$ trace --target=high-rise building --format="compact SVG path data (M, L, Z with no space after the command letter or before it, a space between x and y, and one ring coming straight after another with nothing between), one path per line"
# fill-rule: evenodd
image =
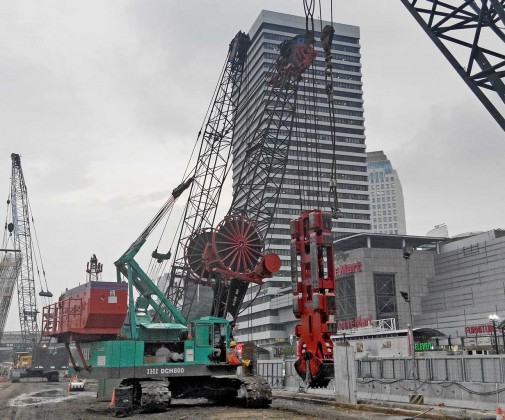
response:
M406 235L406 222L403 193L401 183L397 172L392 166L390 161L383 151L367 152L368 166L368 171L370 191L372 220L372 231L376 233L398 234L402 235Z
M328 192L332 158L336 154L339 204L344 217L334 223L335 238L371 230L366 156L360 45L360 32L358 27L342 24L333 24L335 31L332 44L333 90L335 109L334 119L335 147L333 147L330 129L330 114L325 90L324 55L319 41L320 33L315 32L317 57L310 69L305 72L299 86L294 130L283 184L266 241L267 249L278 254L283 262L279 273L262 286L252 285L249 289L236 324L235 336L238 341L252 341L270 350L286 345L293 333L296 321L292 312L292 295L290 271L290 237L289 222L300 215L302 209L307 210L318 208L329 210ZM249 32L252 43L248 53L248 59L243 80L240 109L252 109L265 106L265 102L258 100L258 91L272 89L265 80L279 53L280 43L306 31L306 19L302 17L267 11L262 11ZM238 117L235 131L233 156L234 186L237 181L237 172L245 154L247 133L249 126L248 112L241 111ZM320 27L320 22L316 22L316 29ZM303 197L303 207L299 198ZM322 22L323 26L330 23Z

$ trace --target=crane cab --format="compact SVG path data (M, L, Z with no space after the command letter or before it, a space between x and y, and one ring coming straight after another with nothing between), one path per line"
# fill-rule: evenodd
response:
M228 320L211 316L207 316L190 322L188 329L188 338L194 342L194 362L203 364L214 363L226 363L226 352L229 347L231 332L231 327Z

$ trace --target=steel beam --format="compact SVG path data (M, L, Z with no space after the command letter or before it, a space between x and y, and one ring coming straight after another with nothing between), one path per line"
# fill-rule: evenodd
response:
M434 0L400 0L472 91L500 126L505 132L505 109L500 105L505 104L505 86L504 82L505 72L505 14L504 10L505 0L448 0L444 1ZM454 47L462 47L466 54L455 53Z

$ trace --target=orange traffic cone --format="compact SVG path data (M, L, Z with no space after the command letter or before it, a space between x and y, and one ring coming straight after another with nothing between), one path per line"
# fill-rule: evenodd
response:
M114 387L111 400L110 405L111 406L115 406L116 404L115 388Z
M498 405L496 412L496 420L504 420L504 414L502 409Z

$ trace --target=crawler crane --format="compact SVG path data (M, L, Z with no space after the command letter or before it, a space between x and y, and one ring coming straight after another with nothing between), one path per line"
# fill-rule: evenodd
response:
M134 259L156 227L173 208L176 201L184 192L190 190L190 197L200 196L196 201L209 200L210 193L220 196L220 184L205 184L208 173L199 164L180 184L138 237L115 263L117 271L117 282L88 280L85 284L66 291L57 302L44 308L42 332L44 336L55 337L66 346L72 365L72 370L78 372L81 379L120 380L121 385L115 389L116 410L120 414L127 414L136 409L151 410L165 410L173 398L204 398L231 404L239 402L248 407L267 407L271 401L271 390L266 381L258 377L237 375L238 366L227 361L226 354L232 340L232 327L227 319L208 315L190 322L177 307L180 301L170 299L163 293ZM221 87L229 85L226 81L234 80L241 70L247 49L248 36L239 33L230 46L225 65L227 70L220 83ZM203 138L202 150L211 145L216 145L226 137L231 126L223 123L218 130L210 133L208 123ZM271 274L264 259L260 254L256 272L247 273L246 278L258 281ZM213 206L207 206L205 212L194 212L188 225L200 225L205 218L212 217ZM155 250L152 258L162 261L169 258L169 253L163 254ZM209 118L215 122L212 111ZM227 88L221 92L231 93Z

